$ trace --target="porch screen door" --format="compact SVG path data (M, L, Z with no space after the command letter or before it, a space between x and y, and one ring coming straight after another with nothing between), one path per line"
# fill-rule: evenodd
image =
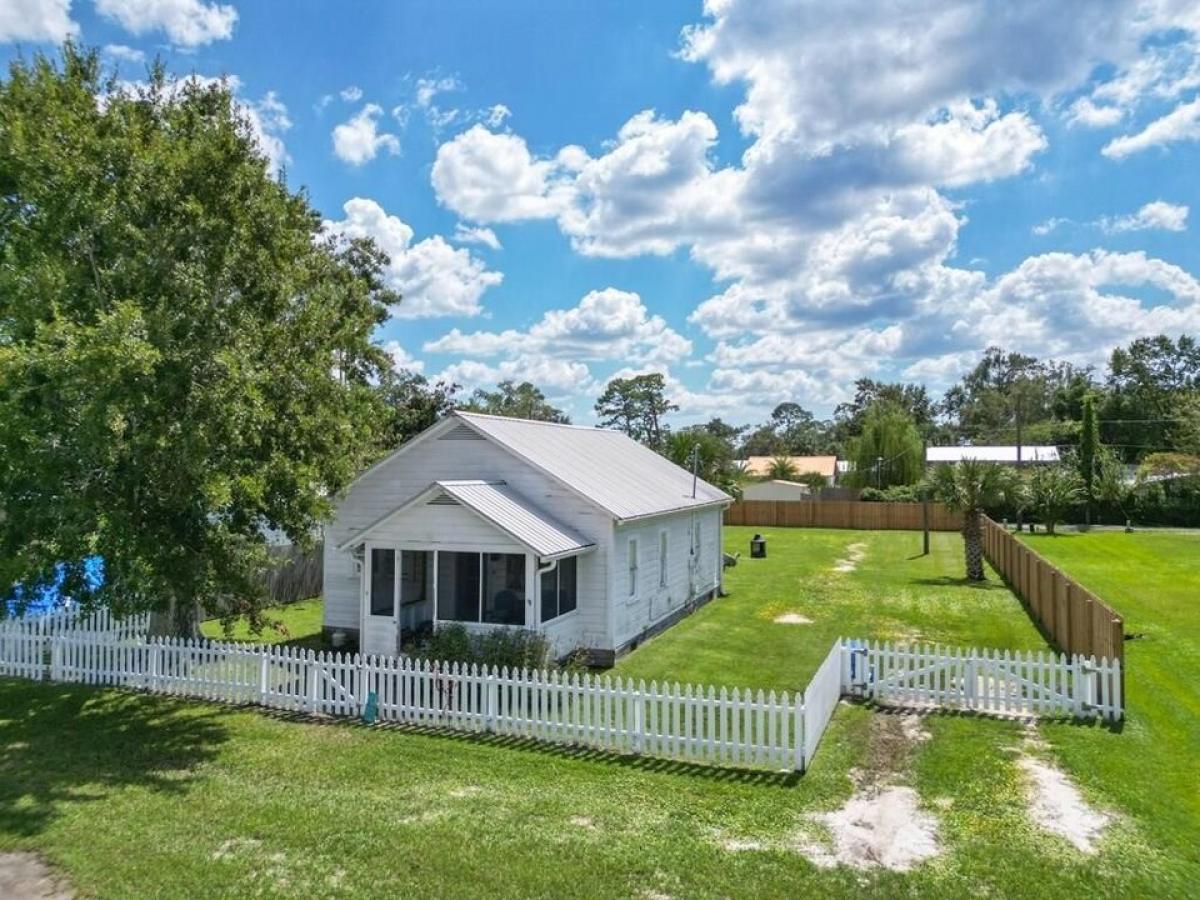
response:
M394 654L398 651L398 587L397 552L394 548L372 547L369 554L368 591L363 637L360 643L363 653Z

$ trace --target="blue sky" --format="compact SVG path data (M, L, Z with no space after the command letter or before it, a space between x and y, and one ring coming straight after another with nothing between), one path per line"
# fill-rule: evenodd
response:
M1112 347L1145 333L1200 331L1200 255L1191 214L1200 199L1200 4L1192 0L1090 0L1082 2L809 3L777 0L631 3L218 3L201 0L9 0L0 7L0 51L7 59L76 36L134 81L156 54L177 74L231 78L263 148L293 187L304 187L333 230L374 236L394 260L388 276L406 297L380 335L400 364L474 388L508 377L532 379L579 421L591 421L591 402L611 375L653 370L665 373L682 422L718 415L741 423L762 418L779 401L793 400L826 415L860 376L920 380L940 392L989 344L1098 365Z

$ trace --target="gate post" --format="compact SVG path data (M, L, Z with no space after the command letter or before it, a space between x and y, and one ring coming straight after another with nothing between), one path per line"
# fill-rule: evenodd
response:
M485 709L484 730L490 733L495 730L495 721L497 713L498 688L497 679L497 670L493 667L485 670Z
M805 737L805 712L806 708L803 692L798 690L795 695L793 706L793 728L794 754L793 771L804 773L806 766Z

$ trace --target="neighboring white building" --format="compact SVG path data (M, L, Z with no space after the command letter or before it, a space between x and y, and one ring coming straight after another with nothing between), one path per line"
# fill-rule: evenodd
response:
M1001 445L997 446L971 446L927 447L926 452L926 462L931 464L944 463L954 463L968 459L986 462L1014 464L1018 463L1018 449L1016 445ZM1033 445L1020 445L1020 462L1025 463L1056 463L1060 461L1059 449L1055 446Z
M742 490L742 499L747 501L768 500L812 500L812 491L807 485L786 480L775 480L747 483Z
M607 662L715 595L720 587L722 514L733 498L700 479L694 486L691 474L619 432L475 414L455 411L359 476L339 503L326 531L324 569L324 627L357 634L363 653L395 653L412 635L447 622L462 622L473 631L517 626L546 633L559 656L584 646L598 662Z

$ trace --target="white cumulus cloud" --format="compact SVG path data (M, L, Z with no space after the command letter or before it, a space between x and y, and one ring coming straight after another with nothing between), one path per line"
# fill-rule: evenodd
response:
M1155 229L1177 232L1186 230L1189 206L1157 200L1147 203L1133 214L1101 219L1098 223L1101 229L1109 233L1117 233Z
M59 42L78 35L80 26L70 18L71 0L5 0L0 6L0 41Z
M335 155L343 161L355 166L360 166L374 159L381 151L393 155L400 153L400 143L397 136L379 131L379 119L383 111L377 104L369 103L347 121L336 126L332 132L332 139Z
M434 317L451 315L470 316L483 312L479 301L487 289L501 283L503 275L487 268L485 263L465 249L452 247L441 235L434 235L413 244L414 230L399 218L388 214L376 201L356 196L343 205L344 219L324 222L327 232L352 238L369 237L391 258L386 273L389 285L401 293L402 301L393 312L400 318Z
M154 31L163 31L172 43L182 47L194 47L230 38L239 15L233 6L219 3L206 3L201 0L96 0L96 10L107 18L114 20L131 33L139 35Z

